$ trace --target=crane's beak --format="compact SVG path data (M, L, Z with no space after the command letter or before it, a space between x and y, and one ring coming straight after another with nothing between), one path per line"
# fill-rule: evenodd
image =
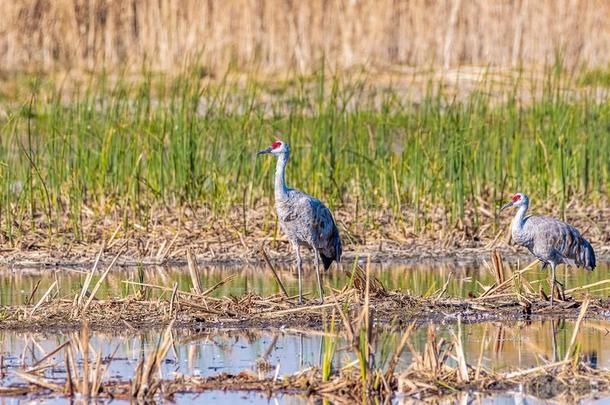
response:
M514 202L512 201L509 202L503 205L500 209L500 211L502 211L513 206L514 204Z
M271 153L272 149L272 147L269 147L269 148L262 150L261 150L256 154L258 155L267 154Z

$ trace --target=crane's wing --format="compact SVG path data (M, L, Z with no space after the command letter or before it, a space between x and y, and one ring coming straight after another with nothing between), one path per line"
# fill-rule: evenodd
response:
M342 253L342 247L338 229L330 210L322 203L318 200L312 200L312 208L314 211L313 219L314 218L313 228L317 243L317 247L320 251L324 260L324 256L330 261L328 265L329 266L333 259L339 261Z
M571 225L559 220L553 218L541 216L531 216L526 219L524 226L524 231L532 237L532 253L539 257L555 258L560 262L562 261L568 264L591 269L595 268L595 255L592 247L588 241L582 237L578 230Z
M342 247L338 229L330 210L319 200L298 190L290 190L288 199L278 205L278 213L287 233L296 237L300 240L307 241L313 245L320 255L326 269L333 260L339 261L342 254Z

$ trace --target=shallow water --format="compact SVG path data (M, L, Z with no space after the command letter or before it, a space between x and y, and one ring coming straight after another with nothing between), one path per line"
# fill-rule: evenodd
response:
M210 376L222 373L235 374L245 370L260 376L289 375L310 366L319 366L328 334L284 329L280 330L241 330L196 332L188 330L174 330L174 344L162 365L163 378L172 378L179 374L194 376ZM489 369L504 371L537 366L564 356L573 332L574 322L561 320L545 320L462 325L462 330L466 361L475 365L482 352L482 365ZM150 331L124 335L94 332L90 336L91 360L96 353L101 352L102 358L110 362L106 380L123 380L132 378L139 359L156 346L162 331ZM65 333L21 333L0 331L1 350L6 377L0 380L0 384L5 386L23 382L11 373L13 369L31 366L56 347L70 339L78 340L79 332ZM610 321L584 321L577 339L583 360L593 367L610 368ZM299 404L308 402L303 397L280 395L269 398L257 393L211 391L201 394L176 395L176 403L220 403L225 402L251 404ZM381 367L400 339L400 331L378 330L374 333L375 359ZM423 325L414 331L411 340L416 352L422 353L430 328L434 328L437 338L450 336L451 331L456 332L457 325ZM509 393L505 395L483 397L472 394L466 399L488 404L544 403L538 400ZM63 350L48 360L54 366L44 371L44 376L61 384L66 377ZM343 339L335 337L336 349L332 367L344 367L354 359ZM412 355L407 349L402 355L398 367L404 369L411 363ZM45 403L68 403L64 397L45 398ZM398 396L393 403L402 404L416 403L410 398ZM258 369L257 364L264 355L269 368L265 370ZM9 398L1 403L17 403Z
M372 273L390 290L401 290L420 296L441 289L450 276L447 291L448 296L465 297L471 294L479 295L483 290L483 286L490 286L494 281L494 277L486 264L463 266L453 264L391 265L371 264ZM81 288L88 270L60 269L38 269L0 270L0 305L14 305L26 303L31 296L31 302L37 302L56 280L59 286L58 296L72 299ZM149 266L145 268L125 268L110 272L97 294L98 298L117 297L139 292L153 298L170 292L153 288L146 288L125 282L140 282L162 286L169 289L177 282L180 290L191 291L192 283L188 270L184 267ZM240 295L249 292L265 295L279 293L280 289L270 271L263 267L241 266L215 267L200 268L200 277L203 288L208 288L230 277L228 281L217 288L212 295L217 296ZM558 270L558 279L568 288L585 285L610 278L610 266L603 262L592 272L576 269L568 269L563 266ZM344 273L333 266L324 277L324 283L339 289L350 282L350 266L346 264ZM279 268L280 277L290 295L298 293L298 277L291 267ZM533 269L524 276L536 289L540 283L548 292L548 270ZM306 265L303 291L318 294L314 269ZM610 283L589 289L592 296L608 296ZM100 269L93 279L92 287L104 269Z
M176 394L173 401L160 402L158 403L187 404L231 404L235 403L247 405L278 405L283 404L298 405L311 403L304 397L284 395L275 395L268 397L261 393L241 392L232 392L217 390L213 390L202 393L194 394ZM67 404L71 405L79 402L55 395L42 398L34 397L28 400L13 398L0 398L0 405L18 405L26 403L36 404L43 403L46 405L62 405ZM87 403L91 404L101 404L126 405L134 403L126 400L115 399L111 400L92 400Z
M193 403L208 404L230 404L234 403L252 405L278 405L282 404L291 405L312 404L305 397L284 395L275 395L268 397L260 393L236 392L219 391L209 391L199 394L180 394L175 396L173 403L180 405ZM443 405L456 404L468 404L475 403L481 405L548 405L548 401L525 395L518 392L499 395L486 395L475 393L461 393L438 403ZM410 405L421 404L422 401L398 395L392 402L397 405ZM75 402L61 397L46 397L43 403L51 405L73 404ZM610 402L610 398L604 398L600 400L585 400L579 403L584 404L606 404ZM11 399L3 399L0 403L4 405L17 405L23 403L23 400ZM129 404L129 401L119 400L99 401L91 403Z
M163 375L170 378L177 373L194 376L210 376L222 373L236 374L246 369L260 376L267 376L291 374L310 366L320 366L325 343L324 332L307 332L286 329L282 330L241 330L196 332L185 330L174 330L174 345L170 350L162 368ZM482 349L482 366L499 371L537 366L548 360L563 358L572 335L574 322L561 320L545 320L462 325L462 330L466 359L475 365ZM103 358L108 358L114 353L108 372L108 378L127 379L132 377L138 361L143 354L155 347L161 334L158 330L127 335L114 335L106 333L91 333L90 346L96 353L101 351ZM12 368L33 365L47 353L69 339L78 340L78 333L21 333L0 331L1 349L5 367ZM584 321L577 339L583 359L593 367L610 368L610 321ZM374 344L377 348L376 361L381 367L400 339L400 331L379 330L374 336ZM343 338L337 338L334 367L343 367L354 359ZM54 367L47 371L49 378L65 378L63 351L53 357ZM416 351L422 353L427 339L428 326L422 326L415 331L411 340ZM451 331L457 332L457 325L433 325L437 338L450 336ZM406 367L411 363L412 354L408 350L403 353L399 367ZM264 371L258 370L256 364L266 354L269 367ZM9 383L13 378L7 377L1 384Z

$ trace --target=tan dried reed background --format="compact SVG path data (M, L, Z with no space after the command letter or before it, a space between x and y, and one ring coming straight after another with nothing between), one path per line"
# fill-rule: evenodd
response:
M363 64L382 66L397 64L424 66L453 66L461 64L512 66L522 61L527 64L540 64L553 61L559 49L567 66L607 66L610 61L610 1L604 0L312 0L207 0L0 0L0 70L32 70L62 68L122 67L126 65L140 68L144 61L156 70L172 70L195 58L211 69L225 68L231 61L240 67L258 67L266 70L307 69L318 65L323 55L330 64L342 67Z

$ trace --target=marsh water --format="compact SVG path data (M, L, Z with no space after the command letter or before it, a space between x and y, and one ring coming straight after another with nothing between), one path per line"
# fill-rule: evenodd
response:
M253 393L222 391L210 391L200 394L185 394L177 395L172 402L178 405L196 403L209 404L214 403L231 404L235 403L253 405L278 405L283 404L292 405L310 404L314 403L302 397L286 395L276 395L269 396L259 393ZM476 393L464 392L452 396L445 401L437 402L443 405L448 405L457 403L461 404L500 405L524 404L531 405L549 405L548 401L525 395L519 392L511 392L501 395L485 395ZM44 399L44 404L55 405L71 404L75 402L64 398L51 396ZM397 405L410 405L421 404L421 401L399 396L392 402ZM2 401L2 405L18 405L25 401L10 398ZM129 401L115 399L106 402L114 404L130 404ZM595 404L606 404L607 400L595 401ZM104 403L103 400L90 403ZM39 403L34 400L27 403Z
M371 263L371 272L388 290L400 290L416 296L424 296L442 288L448 279L446 295L452 297L466 297L471 294L478 294L494 283L494 276L487 264L469 265L459 265L454 263L398 264L379 264ZM81 288L89 270L72 268L42 269L0 269L0 305L16 305L39 300L53 283L57 280L59 296L72 299ZM192 283L187 267L148 266L144 267L130 267L113 270L105 280L97 294L96 298L121 297L141 290L150 298L156 298L169 292L153 288L142 288L138 283L161 286L170 289L177 282L179 290L190 291ZM279 287L269 270L264 267L231 265L231 266L200 267L201 283L204 289L226 281L212 292L213 296L239 296L248 292L264 295L280 293ZM602 263L592 272L576 269L568 269L562 266L558 269L558 279L568 288L587 285L610 278L610 267L608 263ZM333 268L324 275L324 283L340 289L351 282L351 265L347 264L342 272ZM279 274L289 294L296 294L298 290L298 279L293 267L287 266L279 268ZM549 274L548 270L534 269L524 275L535 287L540 284L548 290L547 278ZM306 267L304 275L304 291L317 291L314 269ZM610 283L588 289L587 293L593 296L609 296ZM103 272L99 270L93 278L92 286Z
M344 339L326 332L283 328L267 330L249 329L199 331L179 329L173 331L174 342L160 371L166 379L181 375L206 377L223 373L236 374L245 370L256 375L268 377L289 375L309 367L320 366L325 348L333 338L335 345L333 368L343 367L355 360ZM531 321L493 322L461 325L466 359L472 363L480 359L484 367L497 371L523 369L564 358L574 330L574 321L561 319L547 319ZM389 289L407 291L416 295L426 295L441 288L448 281L447 295L463 297L479 293L493 282L493 277L486 265L457 266L453 264L429 265L378 265L372 265L372 273ZM54 270L3 269L0 279L0 299L3 306L39 301L51 284L57 280L59 297L73 298L82 286L87 270L58 268ZM118 331L114 333L91 332L90 347L110 363L107 378L113 380L131 378L142 355L157 346L163 330L135 331ZM0 331L0 348L5 376L0 381L3 386L20 383L10 370L31 366L61 344L73 338L78 339L78 332L26 332ZM170 287L177 283L181 290L191 290L191 278L186 268L178 267L121 268L109 274L98 294L99 298L123 296L139 291L152 297L158 297L165 292L154 288L141 289L140 283ZM240 295L249 292L265 295L279 292L279 288L267 269L256 267L231 267L200 268L202 283L205 289L231 277L212 293L217 296ZM588 320L581 325L577 338L582 359L593 368L610 368L610 321ZM257 394L212 391L197 395L177 395L177 403L202 402L220 402L264 404L285 403L304 403L306 399L293 396L274 396L270 398ZM375 361L382 367L399 341L403 330L387 326L377 328L374 333ZM593 272L578 270L561 271L559 277L567 288L590 284L610 278L609 264L602 264ZM443 325L420 325L411 338L415 351L422 352L431 327L438 337L447 337L458 328L456 324ZM67 377L61 350L52 359L53 366L43 371L46 378L60 382ZM287 267L278 271L290 294L297 292L297 279L292 269ZM515 403L514 392L505 396L479 397L471 393L466 402L476 399L482 403ZM332 271L324 277L331 286L340 287L350 282L349 272ZM547 272L533 269L526 277L533 283L546 283ZM398 366L403 369L411 363L412 351L404 350ZM305 279L306 291L315 291L313 272L308 272ZM591 295L607 296L606 284L590 288ZM61 403L68 402L60 397L50 397L44 402ZM398 396L395 403L411 403L409 399ZM538 403L536 399L519 397L521 402ZM2 403L16 403L17 399L8 398Z
M261 377L281 376L295 373L305 368L320 365L329 334L292 330L213 330L202 332L175 330L174 344L162 366L162 375L167 379L181 374L191 376L211 376L221 373L236 374L245 370ZM474 363L482 354L482 365L488 369L503 371L533 367L564 356L574 328L574 322L562 320L528 321L462 325L462 331L466 358ZM93 352L100 353L109 364L107 378L113 380L131 379L141 355L155 347L163 331L148 331L128 334L91 333L90 345ZM6 376L0 384L5 385L17 383L19 379L12 376L9 370L33 365L56 347L72 338L78 340L78 331L69 333L32 333L0 332ZM583 360L593 368L610 368L610 321L584 321L577 339ZM378 330L374 336L376 348L375 359L382 366L400 338L400 331ZM67 378L62 351L53 357L53 366L44 371L45 376L60 383ZM343 339L337 338L333 366L342 367L355 360ZM256 395L209 392L198 399L217 397L234 400L242 399L247 403L266 403L267 399ZM426 343L428 327L421 327L414 332L412 339L414 349L421 354ZM449 337L456 325L432 325L438 337ZM412 353L407 350L402 354L399 369L410 365ZM299 398L277 397L282 402L299 403ZM259 366L262 360L268 365L264 369ZM185 401L189 397L178 397Z
M344 339L328 333L289 329L267 330L212 330L201 332L179 329L174 331L174 343L161 370L164 376L179 374L204 377L223 373L236 374L246 369L263 377L295 373L304 368L320 366L324 346L334 337L335 348L334 367L342 367L355 360ZM550 319L543 321L526 321L471 324L462 325L465 355L474 362L482 354L482 366L497 371L528 368L564 357L574 329L574 321ZM108 376L112 378L131 378L137 363L141 356L157 345L163 331L154 330L124 334L91 332L89 345L95 353L101 352L103 358L111 359ZM56 333L13 332L3 331L0 335L4 365L9 368L33 365L52 350L70 339L78 339L78 332ZM584 321L577 339L583 359L593 368L610 368L610 321ZM375 361L382 366L401 338L402 331L378 329L374 335ZM428 326L422 326L413 333L411 341L416 352L422 352L427 340ZM456 325L433 325L437 337L449 338L451 331L457 332ZM54 358L59 367L49 369L50 377L64 377L62 352ZM402 355L400 367L411 364L411 353L407 349ZM256 366L263 358L269 365L262 369Z

